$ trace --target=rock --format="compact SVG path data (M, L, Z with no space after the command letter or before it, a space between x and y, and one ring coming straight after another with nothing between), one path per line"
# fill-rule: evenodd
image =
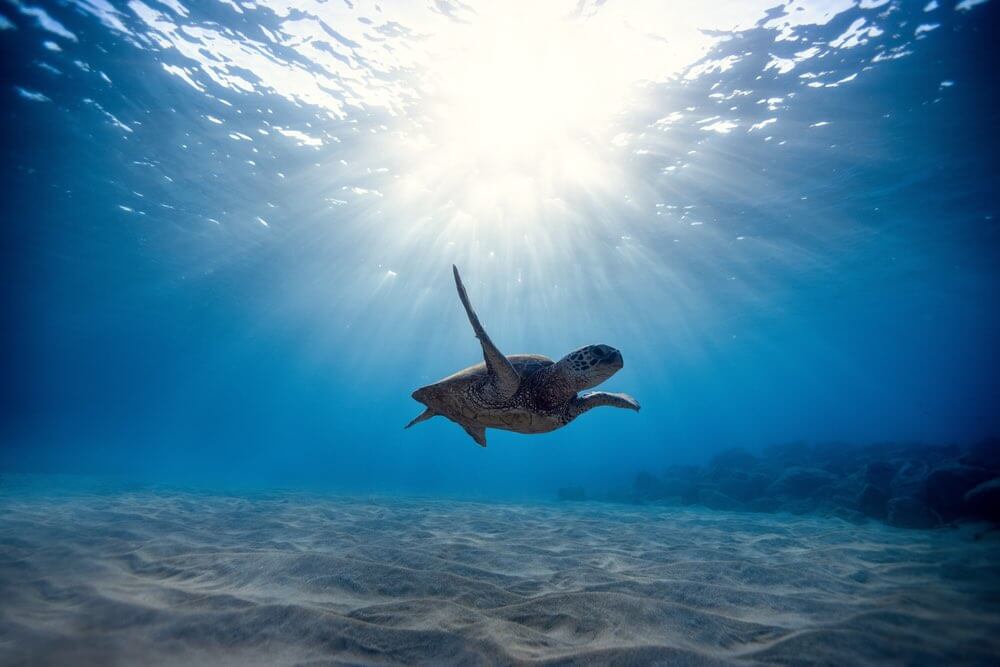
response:
M721 492L735 499L742 501L748 501L764 495L770 482L768 476L755 472L749 473L737 470L728 470L716 480Z
M941 517L925 503L916 497L900 497L889 500L887 522L891 525L904 528L932 528L941 524Z
M896 473L896 467L890 463L885 461L875 461L867 464L865 470L864 479L866 483L879 489L887 491L890 487L892 480Z
M867 521L867 517L860 512L844 507L837 506L829 511L828 516L836 517L853 524L859 525L864 523Z
M839 505L850 508L856 509L857 505L857 499L862 490L865 485L862 476L862 471L859 470L847 477L841 477L835 480L831 486L824 490L824 496L828 498L833 502Z
M922 458L934 467L938 467L945 462L955 462L967 449L952 445L945 446L923 446L920 450Z
M802 462L813 459L814 452L807 442L798 441L787 443L777 444L766 447L764 451L765 457L770 461L776 463L780 466L786 466L790 463L795 463Z
M816 446L815 450L817 454L816 461L822 464L816 466L840 476L846 476L863 467L869 456L865 449L845 443L834 442Z
M861 513L867 516L883 520L887 517L889 498L888 493L878 486L869 482L862 490L857 499L857 506Z
M640 501L653 500L667 496L665 485L662 480L647 472L641 472L636 475L633 483L633 487L636 499Z
M937 469L929 474L925 483L925 492L928 505L948 521L960 517L965 509L965 495L978 485L994 477L989 471L983 468L969 466L960 464Z
M797 515L803 515L818 512L821 506L827 506L826 503L818 498L799 498L797 499L788 499L780 504L778 510Z
M966 493L964 499L966 513L970 516L986 519L995 523L1000 523L1000 476L991 480L981 483Z
M692 465L679 465L675 464L667 467L662 473L662 477L667 479L672 478L692 480L701 477L704 473L704 469L698 466Z
M829 503L834 506L849 509L852 511L857 511L857 498L861 491L854 489L853 493L843 493L836 489L830 496L826 496Z
M777 498L765 496L753 500L746 504L746 508L750 511L757 512L770 513L779 511L781 508L781 503Z
M625 489L615 489L605 493L603 500L613 503L636 504L637 500L633 492Z
M995 472L1000 472L1000 439L996 438L987 438L974 445L962 456L961 461L967 465L989 469Z
M792 468L785 472L774 482L770 485L769 490L773 494L787 496L793 498L807 498L812 497L822 492L823 488L831 484L836 480L835 476L828 472L817 468Z
M747 471L757 466L760 461L758 457L741 448L732 448L724 451L716 455L709 464L711 468L725 470L734 470Z
M582 487L562 487L557 490L558 499L564 501L583 501L587 499L587 495L585 489Z
M671 465L660 476L646 472L636 475L632 488L627 491L629 502L700 504L717 509L765 512L818 513L857 522L869 517L906 527L927 527L968 517L993 521L1000 530L1000 485L1000 471L1000 440L991 438L967 449L956 445L938 446L905 442L882 442L861 446L838 443L811 445L801 442L769 447L758 453L736 448L720 452L705 466Z
M711 488L702 484L694 483L686 483L680 489L680 495L682 504L689 505L698 503L700 491L705 488Z
M899 497L906 496L918 496L924 494L925 482L930 469L926 461L915 459L900 459L895 461L897 471L891 483L890 495Z
M716 510L734 510L739 509L740 505L736 500L716 490L708 488L703 488L699 490L698 498L700 503L708 508Z

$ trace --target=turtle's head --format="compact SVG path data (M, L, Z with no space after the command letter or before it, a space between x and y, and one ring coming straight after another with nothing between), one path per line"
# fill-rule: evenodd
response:
M568 354L559 361L557 365L562 376L575 392L595 387L609 378L623 367L623 359L621 353L611 346L601 344L583 347Z

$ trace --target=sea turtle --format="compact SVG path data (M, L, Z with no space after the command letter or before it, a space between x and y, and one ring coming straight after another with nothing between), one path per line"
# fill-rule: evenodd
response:
M458 423L481 447L487 447L485 428L495 428L529 434L549 432L564 426L581 414L595 407L607 406L640 410L638 402L629 395L621 393L595 392L579 395L580 391L594 387L610 377L624 366L622 356L618 349L605 345L590 345L571 352L556 363L544 356L531 354L503 355L488 336L471 305L457 268L452 266L459 296L473 329L482 346L484 361L413 392L412 397L426 406L426 410L410 422L405 428L439 415Z

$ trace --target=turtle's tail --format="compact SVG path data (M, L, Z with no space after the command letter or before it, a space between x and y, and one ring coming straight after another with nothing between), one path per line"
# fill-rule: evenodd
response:
M414 425L427 420L437 415L437 414L428 407L426 410L416 417L405 426L404 429L407 429Z

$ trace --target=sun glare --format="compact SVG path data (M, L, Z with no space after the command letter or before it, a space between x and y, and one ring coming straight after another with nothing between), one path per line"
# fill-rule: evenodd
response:
M615 177L606 153L611 149L613 118L627 103L637 72L621 34L582 19L531 4L501 3L483 9L468 23L434 37L427 51L431 54L421 86L422 106L417 129L410 137L414 153L406 184L409 194L433 192L436 200L446 200L461 212L485 222L484 217L499 214L507 220L525 220L544 201L565 196L578 189L611 188Z
M583 25L554 17L528 22L514 12L482 17L480 24L465 32L450 58L435 75L439 78L437 126L432 131L449 152L461 152L464 160L481 168L529 168L545 162L557 161L567 148L597 141L627 91L626 72L617 71L610 46Z

